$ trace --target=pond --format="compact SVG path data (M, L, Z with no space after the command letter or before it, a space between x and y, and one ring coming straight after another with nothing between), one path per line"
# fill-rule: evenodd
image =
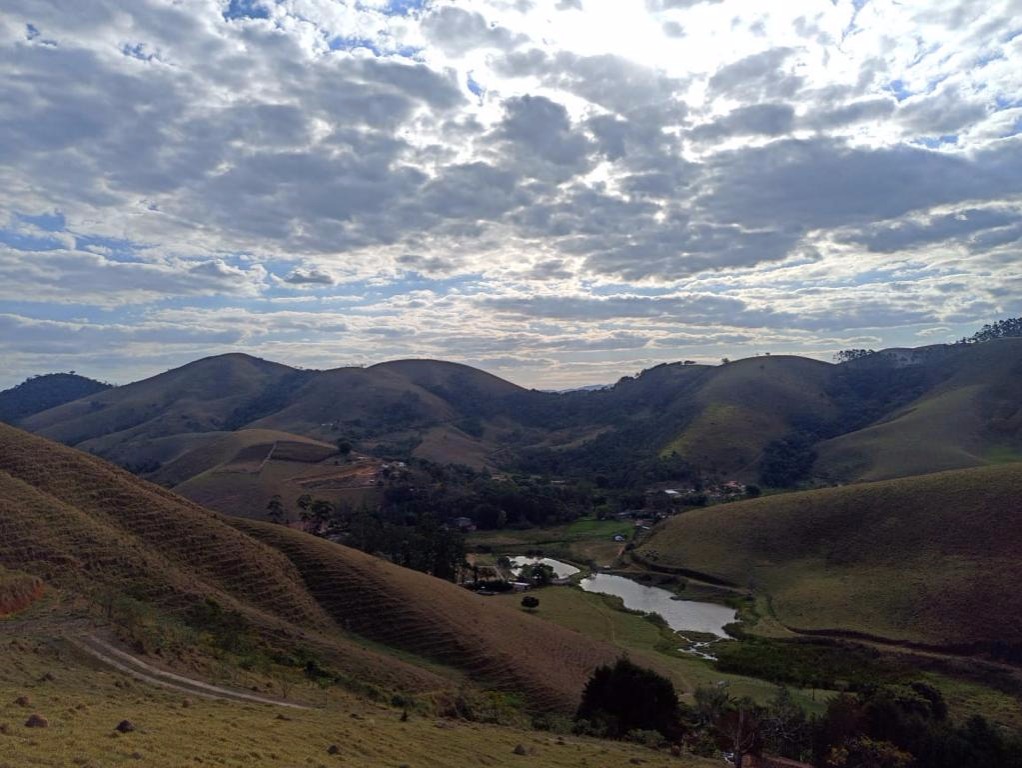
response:
M725 638L724 626L736 620L736 612L732 609L718 604L676 599L674 593L661 588L643 585L631 579L609 574L597 573L583 579L579 585L585 591L616 596L622 598L625 607L632 610L659 614L672 630L706 633Z
M541 564L550 566L553 570L555 578L560 579L565 579L580 572L580 569L569 564L550 558L545 558L521 556L510 558L515 571L517 572L526 565Z

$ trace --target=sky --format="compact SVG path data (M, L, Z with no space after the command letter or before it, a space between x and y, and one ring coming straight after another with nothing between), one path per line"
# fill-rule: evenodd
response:
M3 0L0 23L0 387L39 373L70 370L121 384L206 356L238 351L298 366L324 369L408 357L442 358L474 365L526 386L561 388L609 382L664 361L795 353L828 360L845 347L917 346L954 340L995 319L1022 314L1022 0L438 0Z

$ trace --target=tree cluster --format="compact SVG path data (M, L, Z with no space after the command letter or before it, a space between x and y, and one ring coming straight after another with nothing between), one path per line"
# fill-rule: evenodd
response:
M1022 317L1017 318L1009 318L985 325L978 331L971 336L963 338L956 343L963 344L969 344L980 343L997 339L1016 337L1022 337Z

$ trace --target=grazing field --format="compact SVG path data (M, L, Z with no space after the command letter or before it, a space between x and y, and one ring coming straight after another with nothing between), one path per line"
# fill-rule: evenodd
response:
M585 564L592 562L603 567L612 565L624 547L624 543L613 541L617 535L630 539L635 529L632 521L600 520L586 518L561 526L518 530L514 529L475 532L468 535L466 540L470 549L514 556L532 552Z
M245 429L219 437L185 453L146 477L203 506L228 514L253 518L265 518L268 501L274 496L279 496L290 519L298 519L297 499L304 493L336 503L343 500L354 507L377 496L376 485L381 462L365 457L350 460L339 456L335 445L288 433L265 429Z
M936 359L926 364L937 381L909 403L870 426L822 442L818 448L817 474L838 481L877 480L1019 460L1022 445L1022 339L1006 338L979 344L941 349Z
M735 696L749 696L758 701L767 702L776 692L778 686L762 680L717 671L710 662L678 650L686 644L675 632L636 613L623 610L620 598L587 592L573 587L551 587L533 592L541 603L535 615L589 637L612 643L638 664L653 668L671 678L683 699L689 700L696 687L726 683ZM492 600L516 607L521 599L520 595L497 595ZM809 691L798 693L799 702L811 709L816 709ZM818 697L823 702L825 694L821 692Z
M265 705L215 701L151 687L103 666L65 643L34 636L0 640L4 661L0 676L0 767L142 765L170 768L192 765L216 765L228 768L277 768L281 766L365 766L369 768L461 768L478 764L502 768L529 764L565 768L614 768L640 761L652 766L709 767L718 763L691 757L678 759L637 746L504 726L436 718L412 708L403 720L403 708L366 700L335 688L323 690L309 683L297 683L292 696L314 706L300 711ZM41 715L49 724L44 728L27 728L24 724L31 714ZM135 729L122 733L115 726L127 719ZM25 707L16 702L26 696Z
M745 587L765 597L776 618L790 627L805 631L858 632L893 640L954 647L994 650L998 644L1017 647L1022 643L1022 595L1017 588L1022 561L1022 465L1008 464L897 480L773 496L684 513L657 526L639 549L639 555L654 566L693 570Z

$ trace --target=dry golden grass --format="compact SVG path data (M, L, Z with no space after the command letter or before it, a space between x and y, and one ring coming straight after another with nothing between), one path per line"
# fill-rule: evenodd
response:
M44 591L44 583L37 577L15 571L8 570L0 565L0 617L23 610L42 598Z
M573 711L585 682L595 667L613 660L619 652L610 645L556 627L492 599L474 594L444 581L405 569L371 556L279 526L236 519L234 526L290 557L320 605L345 628L380 643L461 669L495 689L524 691L540 707Z
M240 613L278 644L303 644L326 654L332 667L351 677L385 688L415 691L452 689L467 676L482 686L523 692L534 707L572 710L593 667L615 658L615 649L500 606L449 583L284 527L226 519L92 457L0 424L0 560L70 592L91 594L111 589L177 614L208 598ZM443 666L428 668L409 660L408 653Z
M66 645L34 637L0 640L0 760L0 768L143 765L158 768L211 765L227 768L280 768L284 766L356 766L360 768L463 768L474 765L507 768L537 765L559 768L617 768L636 759L653 768L708 768L719 763L689 757L679 759L636 746L513 728L451 720L440 720L414 712L402 723L401 710L366 701L337 689L322 691L310 687L297 693L318 703L317 708L304 711L285 710L270 706L207 700L184 695L145 685L98 664ZM31 712L47 717L48 728L28 729L23 724ZM131 721L136 730L121 734L114 729L124 718ZM27 695L31 706L19 706L15 699ZM524 757L513 752L519 743L527 750Z

